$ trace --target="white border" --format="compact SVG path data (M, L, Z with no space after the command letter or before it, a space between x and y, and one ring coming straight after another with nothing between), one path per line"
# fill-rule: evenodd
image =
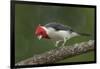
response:
M11 69L9 68L10 64L10 1L8 0L0 0L0 69ZM77 65L60 66L45 67L33 68L36 69L70 69L68 68L73 69L97 69L99 68L100 60L100 53L99 55L100 51L100 41L99 43L100 35L99 37L100 33L99 31L100 29L100 6L99 8L100 4L100 0L23 0L26 1L35 1L48 2L63 3L77 4L92 5L97 5L97 33L98 31L97 36L98 34L97 41L98 39L97 43L97 47L98 45L97 50L97 57L98 55L97 60L98 63L96 64L91 64Z

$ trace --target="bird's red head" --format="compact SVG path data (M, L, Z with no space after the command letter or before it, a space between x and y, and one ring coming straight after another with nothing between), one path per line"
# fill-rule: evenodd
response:
M46 30L42 27L44 26L38 25L40 26L37 26L35 33L35 34L39 39L44 38L48 38L48 36Z

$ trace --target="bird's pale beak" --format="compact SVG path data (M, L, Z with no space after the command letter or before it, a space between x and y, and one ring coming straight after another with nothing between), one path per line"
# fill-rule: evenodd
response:
M39 41L42 37L42 35L39 35L38 37Z

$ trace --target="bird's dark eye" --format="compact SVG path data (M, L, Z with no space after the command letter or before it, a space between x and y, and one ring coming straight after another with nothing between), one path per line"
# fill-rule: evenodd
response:
M42 35L43 33L43 31L41 31L38 33Z

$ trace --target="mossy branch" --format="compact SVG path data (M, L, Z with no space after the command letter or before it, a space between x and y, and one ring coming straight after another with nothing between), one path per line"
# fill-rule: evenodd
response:
M77 43L71 46L69 46L59 47L52 50L46 52L42 54L36 55L32 57L25 60L23 60L20 62L16 63L17 66L22 65L31 65L44 64L51 64L64 59L64 58L68 58L73 56L76 55L84 53L89 51L94 50L94 40L90 40L86 42Z

